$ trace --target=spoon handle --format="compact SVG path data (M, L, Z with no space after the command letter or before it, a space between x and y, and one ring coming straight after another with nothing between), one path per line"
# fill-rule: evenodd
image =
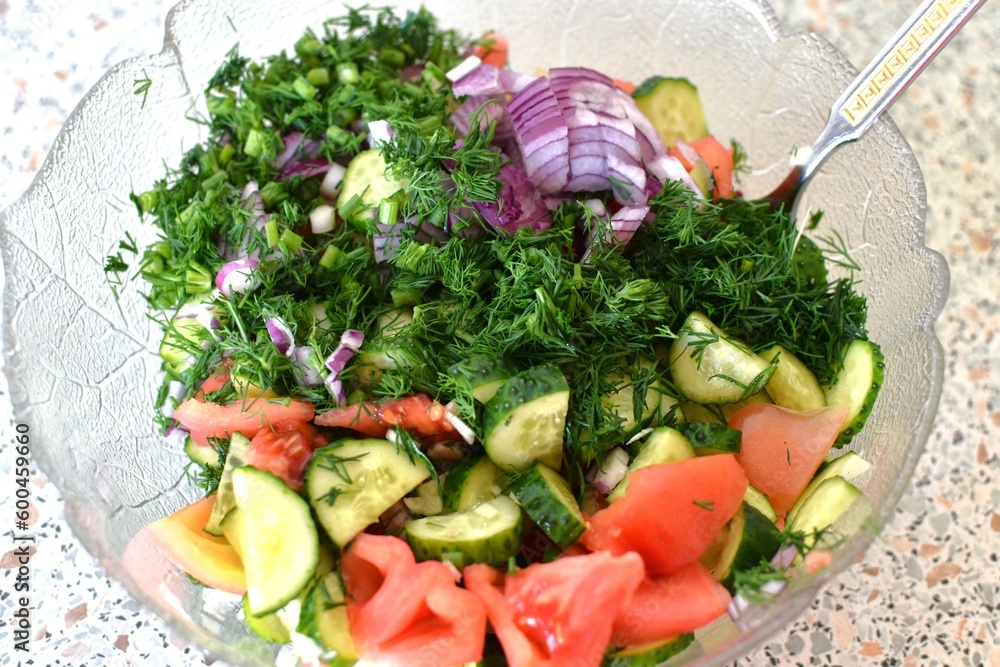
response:
M892 104L986 0L924 0L888 43L833 104L827 125L808 153L799 159L801 181L807 180L832 151L840 145L859 139L878 117Z

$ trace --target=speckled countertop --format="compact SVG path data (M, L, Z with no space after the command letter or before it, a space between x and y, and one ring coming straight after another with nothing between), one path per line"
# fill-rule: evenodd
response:
M1000 667L1000 256L1000 196L996 193L1000 166L1000 61L994 52L1000 41L1000 6L987 4L897 105L891 114L913 147L926 178L929 203L927 245L943 253L952 271L951 294L937 327L946 352L945 391L927 450L895 515L865 558L824 590L801 620L737 664L742 665L959 665ZM68 113L108 67L127 57L159 50L167 1L0 0L0 209L13 201L28 185ZM142 610L117 584L109 581L63 523L61 495L34 470L32 528L38 540L32 561L36 603L31 654L12 655L11 618L0 618L0 665L205 665L201 652L183 646L157 618ZM789 30L806 29L823 34L859 66L865 63L910 12L910 4L883 0L777 0L772 3ZM0 406L0 474L11 476L9 408ZM0 602L12 593L16 560L13 553L0 554ZM1 515L13 514L11 497L0 498Z

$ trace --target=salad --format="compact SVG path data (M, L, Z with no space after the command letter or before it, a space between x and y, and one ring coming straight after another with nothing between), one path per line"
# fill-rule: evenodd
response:
M735 179L744 163L739 147L710 135L696 87L686 80L659 75L634 86L590 69L566 66L533 76L507 68L507 40L491 33L474 40L440 28L431 13L358 9L305 34L292 52L254 63L234 51L205 90L208 138L150 191L132 197L162 233L136 263L164 335L160 351L166 376L158 397L163 434L191 457L189 472L205 497L147 528L178 566L204 586L240 596L249 631L268 641L292 646L302 665L655 665L688 649L699 628L777 592L787 579L824 568L839 541L856 528L866 501L857 487L870 465L853 451L837 452L865 425L881 384L884 359L865 331L866 301L855 291L854 266L839 239L800 235L786 213L740 197ZM108 260L109 273L128 271L121 252ZM828 277L826 261L836 261L848 276Z

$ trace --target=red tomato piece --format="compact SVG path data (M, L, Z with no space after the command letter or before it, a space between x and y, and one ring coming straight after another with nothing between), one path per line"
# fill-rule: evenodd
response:
M457 586L453 569L439 561L416 562L407 542L395 537L360 534L343 557L340 564L347 592L347 610L352 635L365 661L387 666L412 667L451 667L481 659L485 640L486 610L477 596Z
M393 401L381 407L379 413L382 423L391 427L397 426L411 432L419 438L431 438L439 436L452 435L457 436L457 432L447 418L447 412L443 405L430 399L426 394L418 394Z
M729 419L729 427L742 431L741 451L737 458L751 484L765 495L776 512L784 514L792 507L825 458L841 430L848 413L847 406L833 406L804 412L768 404L752 404L741 409Z
M731 599L729 592L716 580L708 569L696 560L668 574L647 576L637 589L628 608L624 610L615 622L612 640L617 646L624 646L658 642L679 634L692 631L705 625L724 613Z
M257 469L269 471L282 479L291 488L297 491L301 489L305 470L312 456L314 449L313 444L318 432L315 427L307 423L288 421L283 421L260 429L252 439L247 454L247 463Z
M580 540L592 551L606 550L616 554L634 551L641 555L648 572L659 574L671 572L698 559L721 529L732 517L740 506L746 491L747 479L733 454L700 457L646 467L629 473L626 493L607 508L597 512L590 518L588 530Z
M635 554L613 556L604 552L563 558L547 563L534 564L502 579L502 573L486 565L474 565L464 568L465 586L481 598L485 605L492 625L502 645L510 667L577 667L600 664L610 638L615 620L629 604L644 575L643 561Z
M388 428L383 425L378 416L379 412L379 404L366 402L334 409L318 415L315 420L315 424L319 426L334 427L351 429L372 437L384 438Z
M506 64L508 58L509 50L508 40L504 37L495 33L489 33L482 38L489 41L489 46L478 46L474 54L481 59L483 64L501 68Z
M187 400L177 407L172 415L174 419L187 428L197 443L207 447L209 437L227 438L238 431L250 439L266 424L274 424L284 421L294 421L302 423L312 421L316 411L312 403L288 398L288 406L283 402L274 402L262 398L244 403L239 402L223 405L200 401L193 398Z

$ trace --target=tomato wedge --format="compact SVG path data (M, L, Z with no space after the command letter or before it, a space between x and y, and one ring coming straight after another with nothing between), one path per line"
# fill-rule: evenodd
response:
M632 603L624 610L615 622L612 640L618 647L662 641L679 634L692 631L705 625L724 613L731 599L729 592L716 580L708 569L696 561L665 575L647 576L639 586L632 599Z
M442 442L460 439L459 434L448 420L445 407L425 394L418 394L393 401L384 405L368 402L335 409L318 415L315 421L316 425L346 428L374 437L384 437L388 429L395 427L406 429L419 438Z
M314 442L318 432L315 427L307 423L291 421L284 421L261 428L252 439L247 452L247 463L255 468L271 472L282 479L289 486L296 491L301 490L305 471L314 450Z
M239 402L223 405L201 401L193 398L185 401L174 410L173 418L189 430L195 442L204 446L208 445L208 437L227 438L238 431L250 439L266 424L274 424L284 421L291 421L303 423L312 421L316 411L311 403L288 398L288 405L283 402L273 402L267 399L259 399L245 403Z
M471 565L464 569L465 586L480 598L486 606L490 621L502 645L510 667L523 667L599 665L609 642L615 620L628 605L644 574L643 562L635 553L615 557L605 552L557 559L551 562L534 564L504 578L500 572L487 565Z
M641 555L647 570L652 573L668 573L697 560L721 529L732 517L740 506L746 491L747 479L733 454L700 457L646 467L629 473L626 493L607 508L597 512L590 518L588 530L580 540L592 551L606 550L616 554L634 551Z
M843 425L848 413L847 406L833 406L804 412L769 404L754 404L746 406L733 414L729 421L730 428L742 431L741 451L737 458L751 484L765 495L776 512L784 514L791 508L829 452Z
M407 542L395 537L360 534L342 557L341 569L348 595L346 604L352 635L360 650L362 659L380 665L406 667L449 667L477 661L482 657L486 625L486 609L477 596L457 586L454 570L440 561L416 562Z

